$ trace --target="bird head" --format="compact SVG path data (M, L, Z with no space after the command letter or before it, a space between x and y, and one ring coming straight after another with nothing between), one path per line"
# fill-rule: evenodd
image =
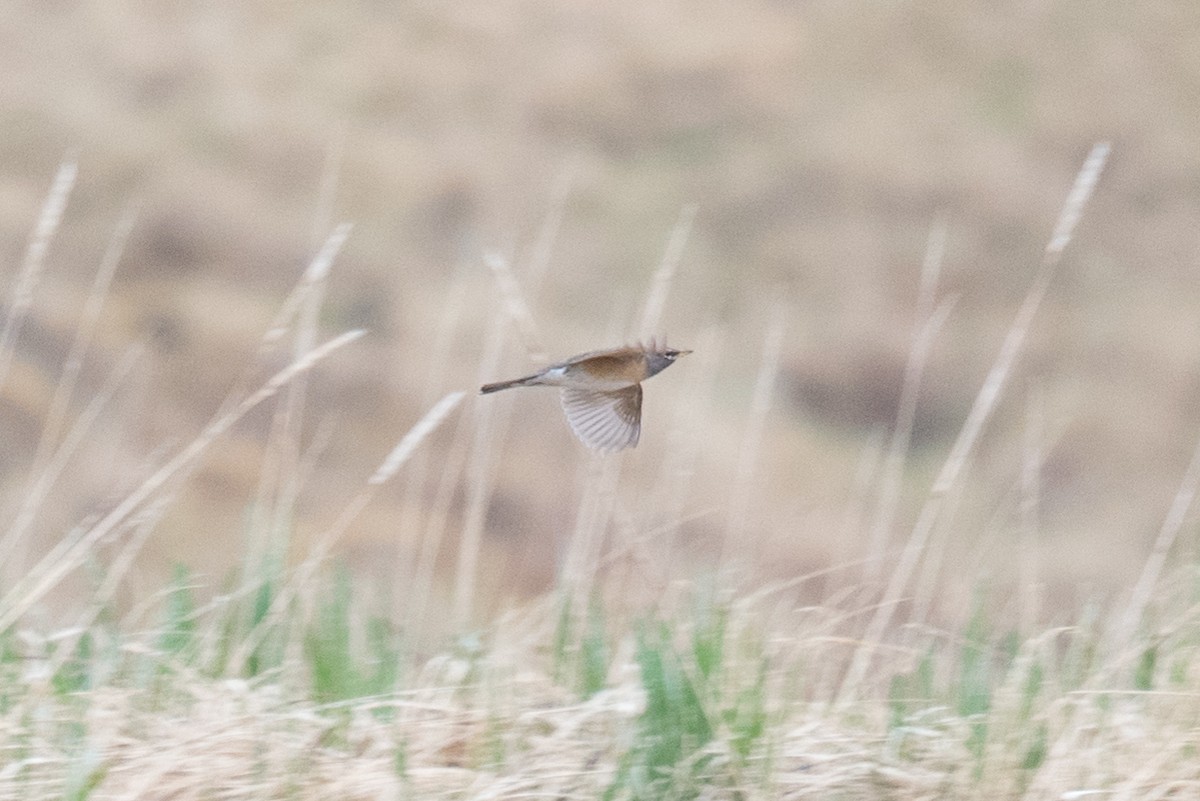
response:
M693 351L671 348L664 345L659 347L652 341L650 346L646 348L647 368L647 377L653 376L672 364L680 357L688 354Z

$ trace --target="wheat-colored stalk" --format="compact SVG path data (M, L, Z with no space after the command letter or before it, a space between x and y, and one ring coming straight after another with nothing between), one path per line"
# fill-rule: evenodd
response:
M1106 142L1094 146L1085 161L1066 200L1044 254L1041 266L1017 313L998 354L933 485L908 541L890 576L880 607L866 628L861 644L856 650L835 701L838 706L846 705L858 690L869 668L874 649L878 648L891 621L896 604L905 592L949 494L956 487L983 429L995 408L1038 309L1055 274L1063 252L1103 170L1110 148Z
M251 410L275 395L297 376L313 368L336 350L359 338L364 332L358 330L347 332L315 348L274 375L250 395L212 420L193 440L125 497L122 501L61 552L43 557L0 601L0 632L5 631L29 609L86 559L93 547L126 523L129 518L173 477L194 465L213 443Z
M40 281L49 247L60 224L78 172L77 161L69 155L61 164L42 206L36 223L29 240L23 261L16 277L4 322L0 330L0 390L4 387L14 353L14 347L34 298L34 293Z
M1041 474L1045 451L1044 396L1036 386L1027 398L1020 479L1021 488L1019 538L1019 569L1018 592L1021 599L1020 620L1022 633L1031 634L1040 614L1039 546L1038 541Z
M672 232L663 255L654 274L644 304L639 329L639 336L645 339L649 339L657 335L662 315L668 295L676 274L699 207L693 204L684 207Z
M127 209L110 239L89 293L59 380L46 413L42 431L29 471L30 478L16 516L0 541L0 562L14 568L24 564L25 535L49 493L95 418L95 414L85 414L86 426L73 425L67 441L60 441L67 415L87 351L90 346L104 301L129 236L137 217L137 207ZM96 399L109 400L117 387L110 380L88 406L97 414L102 405L95 404ZM126 357L121 360L111 375L118 376L118 385L132 365L132 358ZM128 356L139 353L141 349L133 349Z
M769 316L759 365L748 412L748 419L739 448L732 488L726 529L718 557L718 564L736 573L740 566L727 564L732 556L739 551L745 552L744 540L750 530L755 470L760 456L760 449L768 415L773 405L782 347L787 318L784 306L778 303L773 306Z
M1200 443L1198 441L1170 507L1161 525L1147 560L1132 591L1126 607L1110 634L1114 648L1125 648L1131 639L1137 626L1142 621L1153 593L1159 582L1168 556L1183 527L1188 512L1200 487Z
M866 577L868 581L877 581L881 573L899 506L901 486L914 424L924 370L932 347L954 304L953 298L936 305L937 286L944 254L947 231L946 223L939 219L931 227L922 266L916 308L916 329L904 371L896 418L883 466L876 512L871 524Z
M498 404L476 402L474 410L475 425L467 468L467 499L461 533L454 586L451 619L458 630L465 629L473 616L479 557L487 508L494 480L494 470L498 444L496 440L496 418ZM502 350L505 316L494 312L483 347L479 368L479 384L483 384L496 373Z

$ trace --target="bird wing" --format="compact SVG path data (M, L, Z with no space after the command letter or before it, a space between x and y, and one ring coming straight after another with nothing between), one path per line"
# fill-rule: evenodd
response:
M602 391L567 388L562 389L562 403L568 422L579 439L590 448L603 451L616 451L637 445L640 434L640 420L642 400L642 389L639 383L614 391Z

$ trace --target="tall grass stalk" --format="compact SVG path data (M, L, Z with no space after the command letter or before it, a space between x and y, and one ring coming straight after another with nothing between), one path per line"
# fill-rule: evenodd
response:
M465 628L472 618L483 529L498 453L497 444L502 440L508 416L496 410L495 403L476 403L475 428L467 469L467 486L468 498L459 549L452 603L452 619L460 629ZM529 355L534 361L545 362L547 356L529 303L508 259L497 253L489 253L485 259L500 292L503 313L499 310L493 313L479 366L477 386L493 380L502 355L503 334L508 321L514 323ZM532 254L539 283L561 215L560 206L553 207Z
M336 205L336 197L345 155L346 131L346 123L338 123L333 128L328 142L319 180L310 229L311 233L310 249L314 252L319 252L322 242L326 240L333 223Z
M264 566L276 561L289 550L293 531L295 501L312 459L303 459L300 437L304 393L302 388L295 388L273 410L270 429L247 528L246 556L242 564L241 586L246 588L267 586L260 573ZM293 359L310 350L318 335L320 309L323 304L326 284L334 263L349 237L353 226L344 222L326 236L314 230L314 238L325 237L259 342L259 356L263 361L290 336ZM329 175L335 167L332 152L327 159L322 191L332 192L337 175ZM331 435L327 428L318 430L313 443L319 445ZM330 211L320 207L330 199L321 197L316 214L319 218ZM246 628L253 628L257 621L249 619L242 622Z
M467 496L460 538L452 601L451 619L456 629L465 630L471 623L474 613L475 593L485 517L494 479L497 445L497 403L479 403L477 399L474 405L474 427L466 471L466 488ZM498 311L493 313L484 342L479 367L477 385L481 385L492 379L500 362L506 320L504 315Z
M1021 633L1030 635L1039 616L1041 591L1039 575L1038 544L1041 477L1044 454L1044 396L1036 386L1027 399L1020 476L1019 556L1020 560L1018 590L1021 600L1020 613Z
M654 554L645 554L644 558L655 559L668 570L675 562L676 538L681 527L695 517L711 515L714 510L703 510L698 513L689 512L689 492L697 464L709 442L697 433L704 430L705 416L713 410L702 403L684 404L671 418L667 454L663 462L653 499L642 511L637 522L640 531L654 534L633 534L641 538L640 542L628 541L627 548L645 549L648 544L654 544ZM717 327L711 327L702 332L694 344L694 354L689 357L688 385L684 390L684 397L710 399L715 397L722 354L723 330Z
M127 212L110 242L85 305L84 313L46 416L29 475L29 482L15 519L0 539L0 579L19 574L26 563L25 533L58 475L48 469L52 451L58 441L67 405L73 393L82 357L90 340L100 307L117 264L134 215ZM40 280L51 241L62 220L78 171L75 161L69 158L63 162L45 199L12 290L3 327L0 331L0 392L4 387L14 354L14 347L34 299L34 292Z
M584 488L562 566L560 580L569 599L569 608L576 613L582 613L586 608L596 580L596 572L602 560L604 537L614 516L617 499L617 489L621 473L622 459L621 454L588 454L584 468Z
M536 236L523 262L526 266L526 298L531 304L539 298L543 282L550 266L554 247L557 242L571 192L574 186L578 169L576 165L569 165L560 171L554 183L548 203L548 209Z
M1160 581L1167 558L1180 532L1200 486L1200 442L1198 442L1168 512L1163 521L1146 562L1132 592L1126 608L1112 632L1114 646L1119 647L1130 641L1135 628L1142 621L1151 598Z
M655 272L644 302L639 328L639 336L648 339L659 334L659 326L668 295L676 274L699 207L693 204L684 207L672 232L663 255Z
M28 532L48 496L72 458L84 443L100 416L108 407L143 354L143 347L133 346L124 353L95 394L69 427L55 451L31 475L27 490L14 520L0 542L0 555L4 564L14 571L25 565L28 543Z
M424 496L431 481L430 473L431 463L427 451L422 449L415 453L407 466L396 538L396 576L393 609L393 620L404 620L414 599L410 597L425 541L422 534L426 521ZM455 361L452 355L452 351L464 308L466 287L461 275L457 275L451 285L441 311L430 347L421 397L422 407L429 407L437 401L439 393L443 392Z
M359 338L363 331L349 331L311 350L305 357L294 362L278 372L232 409L211 421L200 434L131 492L109 512L61 551L56 550L39 561L0 601L0 633L4 632L30 608L87 558L93 547L121 526L177 474L193 466L215 441L250 411L273 396L297 376L311 369L336 350Z
M302 374L289 384L281 401L274 409L271 440L268 446L268 457L273 462L269 472L274 481L273 492L259 500L269 511L271 523L264 529L268 537L281 537L291 533L296 501L300 492L301 439L307 392L307 377ZM291 359L300 359L312 349L319 335L319 321L332 265L349 237L351 226L342 223L327 237L312 259L301 282L308 288L298 309L292 332Z
M464 472L469 456L472 426L470 420L460 416L452 438L452 443L446 455L434 495L425 518L425 523L418 531L420 542L416 553L413 579L407 595L408 606L404 616L410 631L421 631L428 628L429 606L433 603L437 563L445 537L450 526L454 495L464 477Z
M5 385L14 353L14 346L34 299L34 293L40 281L51 242L60 224L78 173L77 161L69 155L61 164L43 204L28 243L22 264L15 278L4 323L0 330L0 390Z
M504 310L518 333L528 357L537 364L543 364L550 360L529 304L507 260L499 253L490 253L485 256L485 261L494 278Z
M401 439L369 478L365 485L343 509L335 522L318 537L306 557L296 568L288 583L276 594L258 630L247 637L230 662L236 668L240 668L253 650L261 644L262 637L279 626L290 613L293 601L311 588L320 568L328 557L333 547L376 495L377 488L392 479L420 445L460 403L466 393L454 392L445 396L426 413Z
M139 216L138 204L132 204L122 215L109 241L85 301L61 375L46 413L45 421L32 464L31 475L40 476L57 444L66 422L69 407L73 399L85 358L92 341L111 284L124 252L126 244Z
M947 226L944 220L938 218L931 227L922 264L916 307L916 323L914 337L904 371L895 424L883 464L876 513L871 523L869 553L865 578L869 582L878 582L891 539L894 522L899 507L901 486L916 414L922 378L930 351L953 306L953 299L936 305L938 281L944 256Z
M752 394L746 426L739 449L724 536L718 556L718 564L736 574L739 566L728 564L734 555L746 551L743 542L751 520L755 468L760 456L760 448L767 417L772 405L786 323L786 314L783 306L777 303L772 309L768 322L758 371Z
M891 622L896 604L905 591L948 494L957 483L985 425L994 410L1037 311L1055 274L1063 251L1070 239L1103 169L1110 149L1106 142L1093 147L1079 173L1060 214L1036 277L1008 331L1006 338L933 485L899 561L891 575L880 606L866 629L862 642L855 652L836 700L837 705L845 705L858 692L869 668L873 653Z

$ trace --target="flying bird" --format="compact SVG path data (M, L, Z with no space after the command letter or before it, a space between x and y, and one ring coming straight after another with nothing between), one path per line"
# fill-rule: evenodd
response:
M641 382L657 374L691 351L658 346L652 339L649 345L631 346L580 354L525 377L484 385L479 393L487 394L515 387L550 386L561 388L561 400L568 421L577 437L588 447L601 451L617 451L637 445L640 435L642 396Z

